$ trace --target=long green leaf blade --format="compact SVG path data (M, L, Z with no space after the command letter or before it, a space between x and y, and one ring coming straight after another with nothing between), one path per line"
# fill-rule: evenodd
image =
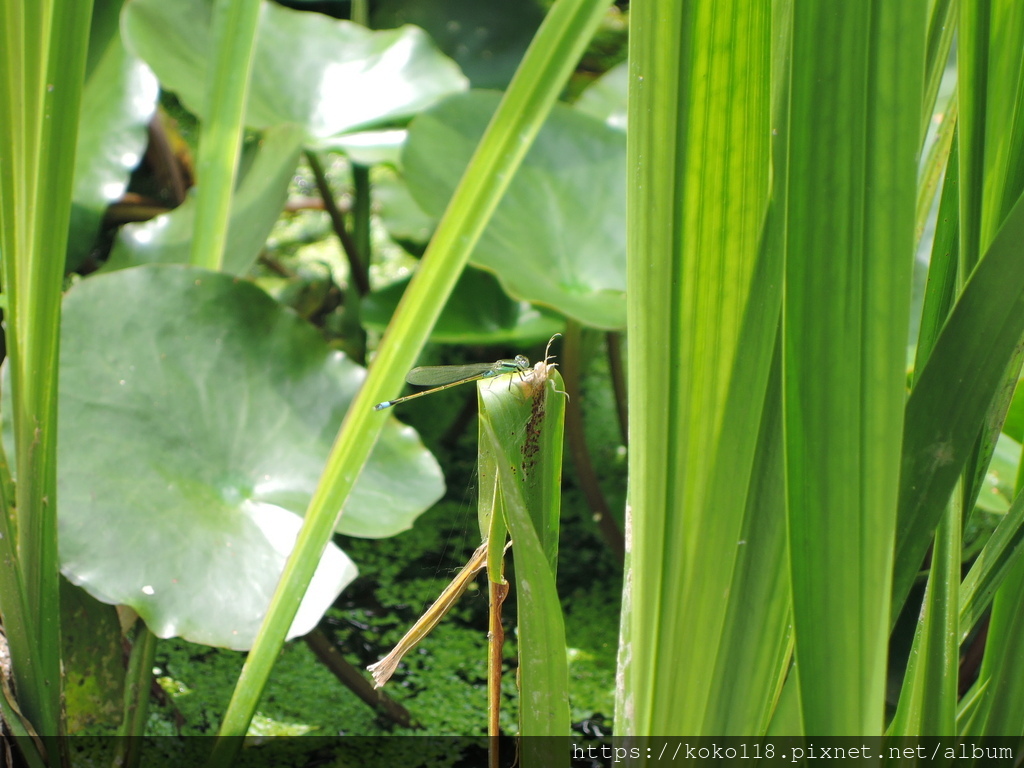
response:
M256 31L263 4L262 0L214 0L213 42L210 49L210 70L214 76L207 89L207 121L204 125L198 156L199 183L195 230L190 259L193 265L218 270L223 266L231 205L240 155L246 105L256 39Z
M882 732L888 631L888 608L904 391L906 330L908 322L923 73L926 2L872 3L867 7L820 2L799 3L795 9L790 154L789 240L784 317L785 419L794 618L805 730L810 735L868 735Z
M569 733L568 673L562 610L555 583L559 527L562 442L565 404L561 378L554 369L540 364L510 389L503 377L480 384L481 487L485 488L495 480L513 544L519 632L520 735L527 737L546 736L565 736ZM543 768L552 763L541 739L530 739L522 745L523 764Z
M1018 201L984 257L966 285L918 378L906 405L900 480L900 495L893 588L893 611L897 611L905 600L930 543L931 536L984 423L985 415L1003 380L1006 368L1024 332L1024 254L1018 244L1024 240L1024 198Z
M218 734L224 737L239 736L245 733L287 631L347 497L384 423L372 407L398 389L426 340L488 220L604 12L605 0L559 0L548 14L451 201L415 277L391 323L366 382L350 408L331 453L322 481L306 513L304 524L271 603L261 635L250 652ZM209 764L215 766L227 764L238 747L237 740L219 739Z
M0 46L4 72L0 78L0 247L3 280L6 365L10 367L15 440L14 471L18 479L11 508L0 511L14 520L13 537L1 544L5 567L21 571L4 585L19 583L21 594L3 594L4 623L10 644L16 687L23 712L49 744L53 759L58 760L62 747L56 740L62 729L62 687L56 501L57 377L61 291L71 205L73 170L92 1L50 0L44 2L0 4Z
M780 256L779 248L763 247L770 178L772 19L770 2L662 2L637 0L631 7L629 135L628 325L630 337L630 463L627 573L620 654L616 728L630 735L722 733L723 729L752 731L760 724L763 689L775 684L771 674L759 681L751 722L739 725L718 692L735 690L735 661L746 649L724 642L729 590L737 582L750 480L775 336L781 284L763 255Z

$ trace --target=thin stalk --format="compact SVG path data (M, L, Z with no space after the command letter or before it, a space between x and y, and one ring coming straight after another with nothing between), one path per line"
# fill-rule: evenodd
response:
M503 667L503 651L505 636L502 618L502 608L509 591L509 584L489 581L489 593L488 672L488 736L495 740L500 734L501 683ZM490 751L491 764L497 766L497 750L495 748ZM492 747L496 747L496 741L491 741Z
M369 27L369 0L352 0L351 5L350 20L361 25Z
M626 376L623 361L621 332L607 332L606 337L606 347L616 407L623 444L628 446L629 437L628 420L628 397L626 385Z
M948 60L953 37L956 27L957 2L953 0L936 0L931 10L928 27L926 50L925 83L924 90L922 124L922 142L927 132L927 125L931 118L946 64Z
M192 264L214 270L221 270L224 260L232 198L238 168L244 125L244 119L261 5L260 0L217 0L214 6L211 52L213 79L208 88L206 117L199 145L197 168L197 208L190 260Z
M371 215L372 191L368 167L354 162L351 169L353 181L353 202L351 210L353 240L358 260L353 265L353 269L359 268L361 274L358 283L366 286L364 293L369 293L368 268L371 250Z
M625 543L623 535L601 490L599 480L592 463L585 437L580 386L580 373L582 366L582 329L579 323L571 320L567 323L563 351L563 375L569 399L566 408L566 437L579 483L601 537L620 565L625 561Z
M351 169L353 181L353 202L351 211L352 231L356 260L350 260L350 267L353 277L346 292L342 324L347 330L347 349L357 361L364 362L366 355L366 334L361 322L361 299L370 291L369 266L371 255L371 188L368 167L353 162Z
M607 0L558 0L548 13L491 122L431 241L426 253L395 314L364 385L350 407L326 464L325 472L305 514L304 521L254 645L248 656L224 718L208 766L229 765L240 745L229 737L244 735L300 603L341 514L345 502L386 420L372 407L398 389L429 336L477 241L584 49L604 15Z
M370 290L367 273L362 261L362 252L346 226L344 214L340 210L319 157L314 151L306 150L305 156L314 176L315 182L326 211L331 219L333 229L340 242L348 260L350 277L357 287L361 295L366 295Z
M115 754L113 765L119 768L133 768L140 764L143 743L142 738L148 718L148 704L153 677L152 672L157 643L157 639L140 618L136 623L136 630L130 654L125 686L124 707L124 715L115 744Z

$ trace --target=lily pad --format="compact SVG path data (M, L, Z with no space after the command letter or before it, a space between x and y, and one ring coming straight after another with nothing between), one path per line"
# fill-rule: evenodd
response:
M624 61L607 71L588 86L574 104L577 109L601 120L612 127L626 130L627 120L628 61Z
M288 123L302 126L309 141L408 118L448 95L466 88L467 82L456 64L442 54L422 30L408 25L396 30L372 31L360 25L314 13L292 10L264 1L258 28L247 107L246 125L257 129ZM210 0L133 0L124 11L123 22L127 44L153 68L164 87L175 92L190 111L202 118L206 110L206 87L211 78L207 71L212 5Z
M437 224L436 219L427 215L411 196L406 181L394 170L386 166L379 166L373 169L372 179L375 209L389 236L407 251L415 255L422 255Z
M287 199L288 186L293 176L302 147L303 133L297 126L284 125L264 131L259 142L247 148L244 166L231 208L225 255L224 270L232 274L245 274L258 257ZM195 195L190 195L183 204L171 211L144 222L127 225L121 228L105 269L109 270L156 263L189 263L196 211Z
M521 300L548 305L584 324L605 329L621 329L625 323L626 256L625 236L626 188L625 134L567 106L556 105L494 214L471 258L473 264L493 272L510 295ZM404 174L414 198L429 215L440 217L500 99L500 93L474 92L450 98L415 119L410 125L403 161Z
M118 28L119 3L97 3L94 8L89 42L90 46L75 157L73 201L67 261L68 270L79 266L93 247L107 205L123 196L131 173L140 161L148 140L147 125L155 111L159 89L155 76L143 62L126 51L121 41Z
M490 273L468 268L462 275L433 330L430 338L434 343L495 345L512 343L526 345L545 341L557 332L564 331L564 320L554 313L508 297ZM368 327L383 332L404 292L409 280L402 280L368 296L362 306L362 319Z
M372 26L379 29L414 24L426 30L446 54L452 57L471 80L473 87L503 89L510 81L543 18L543 8L534 0L414 0L376 0L373 4Z
M59 455L59 527L62 573L101 601L132 606L159 637L181 636L193 642L245 650L251 646L343 416L366 371L339 352L329 350L316 330L248 283L221 274L180 266L144 266L86 278L65 297L61 352ZM390 421L346 506L338 530L351 535L381 537L403 531L444 492L440 469L412 429ZM357 571L345 553L330 543L289 634L293 636L309 631Z

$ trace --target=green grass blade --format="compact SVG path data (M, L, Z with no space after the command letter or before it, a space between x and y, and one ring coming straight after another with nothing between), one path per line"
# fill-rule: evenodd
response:
M3 50L4 75L0 79L0 197L0 250L2 262L6 351L13 399L14 467L18 480L11 510L11 538L2 545L19 573L20 594L1 595L20 707L57 756L59 749L54 739L61 731L60 625L56 506L57 368L61 291L70 212L75 149L92 5L90 1L52 0L43 3L0 3L0 46Z
M955 25L957 3L953 0L935 0L932 6L928 23L925 74L925 83L923 99L922 128L922 139L932 117L941 82L948 60L956 24Z
M795 12L790 150L789 243L784 314L784 400L794 618L805 731L810 735L880 735L883 725L893 533L895 524L915 210L926 18L924 2L872 3L870 14L861 6L809 3Z
M216 0L214 5L210 70L214 78L208 86L207 111L208 119L202 128L197 164L199 184L197 190L197 209L190 263L213 270L220 270L223 264L231 205L243 136L245 109L262 0Z
M905 414L893 590L893 612L897 612L904 602L931 541L932 534L980 432L991 403L1005 379L1006 368L1024 331L1024 254L1018 244L1024 240L1024 199L1017 202L984 258L970 278L940 334L908 400Z
M352 404L331 453L322 480L306 514L304 523L271 603L260 637L250 652L219 732L223 737L244 735L288 628L347 497L375 441L385 416L373 410L373 405L395 394L425 343L472 250L505 189L604 13L605 0L560 0L552 8L527 53L437 229L421 265L389 327L366 382ZM219 739L209 764L226 765L238 746L237 740Z
M979 554L962 584L960 596L959 641L963 641L988 609L996 592L1024 555L1024 493L1018 493L1010 509L1004 516Z
M748 507L738 547L740 551L729 600L715 676L718 682L709 699L706 721L719 734L740 736L767 732L789 664L793 643L788 562L782 433L781 384L781 356L776 354L766 395L748 499Z
M933 348L941 328L946 321L958 294L958 246L959 242L958 217L959 162L957 145L955 137L950 149L941 196L922 309L913 375L915 384Z
M923 735L954 736L956 732L956 715L958 696L958 657L959 582L961 562L961 511L954 497L950 504L936 534L925 600L913 643L896 714L887 733L896 736L919 736Z
M977 711L973 713L970 736L1020 736L1024 730L1024 698L1020 694L1024 681L1024 653L1021 648L1024 635L1024 562L1019 560L1010 570L994 600L983 662L979 672L977 685L985 687L977 703Z
M956 140L957 106L955 91L947 100L936 135L921 169L918 197L915 232L915 242L920 242L931 211L935 193L945 168L948 169L951 150ZM941 212L936 226L937 231L943 221ZM947 184L950 177L947 169L945 176ZM956 221L958 217L954 215L951 220Z
M568 672L562 611L555 584L557 558L562 448L565 401L561 389L561 378L552 368L542 373L529 372L521 384L513 383L510 390L504 377L480 384L481 475L494 476L513 544L519 639L520 735L528 737L543 736L565 736L569 734ZM553 764L542 740L531 739L521 745L522 764L542 767Z
M756 699L754 723L737 724L718 695L724 685L734 692L735 678L723 654L744 654L743 644L729 645L723 638L730 604L725 597L737 578L753 463L775 335L781 283L764 256L781 257L781 250L765 246L765 220L772 186L769 172L773 124L771 111L772 17L771 3L635 2L631 6L630 75L628 294L630 431L627 578L620 650L616 729L629 735L719 733L757 728L764 691L747 692Z
M975 215L979 220L966 222L972 242L961 242L962 274L966 277L975 266L976 260L988 248L1013 204L1021 193L1024 182L1017 169L1024 149L1024 129L1020 114L1024 73L1020 53L1024 45L1024 4L1003 2L963 3L961 18L962 48L957 59L964 74L960 90L969 100L971 111L963 114L961 133L971 138L966 145L973 154L966 168L961 153L961 170L964 176L960 191L965 198L961 213ZM1009 361L1000 390L989 406L979 438L965 470L964 509L971 510L981 489L1024 357L1023 347ZM976 248L976 252L964 252L967 247ZM961 234L966 231L961 220Z
M960 247L961 273L968 276L981 257L983 251L982 220L982 204L984 192L985 124L984 118L988 97L987 59L991 19L991 2L986 1L974 3L966 2L960 4L958 55L958 88L961 123L959 131L960 193Z

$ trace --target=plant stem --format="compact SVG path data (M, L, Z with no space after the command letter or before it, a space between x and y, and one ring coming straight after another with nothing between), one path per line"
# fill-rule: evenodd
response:
M156 637L140 618L136 623L136 630L130 654L125 688L123 721L116 739L114 765L120 768L133 768L140 764L142 741L148 716L148 706L157 641Z
M620 565L625 562L625 543L623 535L602 493L597 475L594 469L585 439L580 388L582 327L576 321L569 321L566 328L563 356L562 372L569 400L566 406L566 436L579 483L602 538Z
M628 446L629 433L628 428L628 396L626 384L626 376L623 362L622 343L622 336L620 332L610 331L605 336L607 354L621 436L624 444Z
M348 662L328 636L321 629L315 629L303 638L320 661L351 691L372 708L382 713L400 727L407 728L416 727L408 710L389 696L381 689L376 689L366 680L361 671Z
M306 150L305 155L313 173L316 185L326 210L330 217L333 229L341 244L349 263L350 280L357 285L360 295L366 295L370 289L366 269L363 263L363 252L356 240L346 227L344 215L340 210L319 157L314 151Z

